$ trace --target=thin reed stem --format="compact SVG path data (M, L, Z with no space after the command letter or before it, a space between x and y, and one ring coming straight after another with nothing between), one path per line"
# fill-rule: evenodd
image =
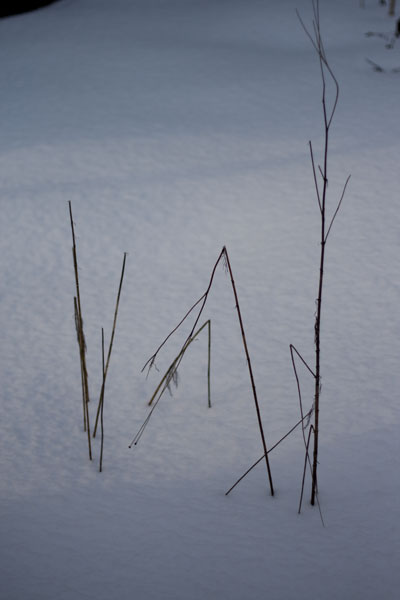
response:
M79 318L78 314L77 301L76 297L74 297L74 304L75 324L80 357L80 365L82 394L83 414L83 424L84 432L88 431L87 430L86 415L86 407L85 388L83 372L81 354L81 335Z
M208 388L208 407L211 408L211 393L210 380L211 358L211 320L207 320L208 326L208 366L207 370Z
M99 416L102 406L104 398L105 387L106 379L108 371L112 350L116 327L118 312L119 305L124 275L127 252L124 253L121 275L114 314L114 318L111 337L108 352L104 373L100 396L98 405L97 409L95 425L93 433L93 439L96 435L97 429Z
M237 313L239 321L241 332L244 349L247 361L254 401L256 409L257 417L264 453L270 488L271 496L274 496L274 491L271 472L268 457L268 452L265 437L257 395L253 373L251 362L246 339L237 293L229 258L226 248L224 247L225 254L224 255L229 273L235 299Z
M104 406L104 393L103 398L101 406L100 418L101 434L101 444L100 455L99 472L102 472L103 457L104 437L104 422L103 418ZM104 386L105 372L105 361L104 338L104 330L102 327L101 333L101 337L102 359L102 372L103 384Z
M81 306L77 256L75 236L74 225L72 211L71 201L69 201L69 210L73 244L72 250L76 289L76 296L74 299L74 306L75 318L80 356L81 375L83 394L84 416L84 425L85 423L88 439L88 445L89 459L92 460L90 425L88 405L89 401L89 396L88 377L86 365L86 347L83 329L83 323Z

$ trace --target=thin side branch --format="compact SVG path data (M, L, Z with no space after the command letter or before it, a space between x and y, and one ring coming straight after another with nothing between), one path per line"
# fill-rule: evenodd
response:
M316 173L315 164L313 152L312 143L313 142L309 141L310 154L311 160L315 186L318 203L320 211L321 213L322 211L322 207L321 203L320 194L317 178Z
M327 240L330 232L334 221L341 206L346 190L348 184L351 177L351 175L349 175L346 180L340 199L334 214L332 218L325 237L325 243Z
M169 339L179 328L190 314L196 307L200 302L202 302L206 294L203 294L196 302L187 312L180 322L178 324L168 335L160 345L154 353L146 362L142 368L142 373L149 365L149 372L155 363L155 359L160 351Z
M308 413L293 426L285 435L268 450L268 454L270 453L282 442L301 424L302 424L305 419L309 417L310 413ZM262 455L233 485L225 494L227 496L252 470L254 468L264 459L264 455Z
M309 455L309 448L311 436L312 433L314 433L314 428L311 424L305 446L305 456L303 473L302 480L301 491L299 503L298 514L300 514L302 505L304 491L305 479L306 475L307 463L311 466L311 461Z

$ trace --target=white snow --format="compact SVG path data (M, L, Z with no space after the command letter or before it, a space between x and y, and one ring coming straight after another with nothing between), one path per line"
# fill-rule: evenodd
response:
M348 173L353 177L328 242L322 330L322 392L319 485L324 528L317 509L309 506L309 477L302 514L297 514L304 455L301 431L296 431L269 456L277 496L270 498L265 465L259 464L227 498L224 492L263 454L229 278L220 265L203 319L212 318L212 409L207 408L207 344L205 331L190 347L181 365L179 389L162 398L137 448L127 447L148 413L147 401L192 327L190 322L166 345L147 380L141 366L204 291L221 248L227 246L238 292L269 447L299 420L297 392L288 351L292 342L312 365L319 243L318 214L308 150L310 138L319 161L322 137L321 84L317 57L297 20L296 7L309 25L312 7L308 0L278 2L255 0L63 0L44 9L0 21L1 92L0 97L0 332L0 423L0 598L7 600L137 599L142 600L357 600L396 599L399 592L400 390L399 279L400 266L399 169L400 144L399 115L400 41L389 51L381 38L366 38L366 31L390 32L395 23L375 0L360 9L358 0L321 1L322 31L328 57L340 84L340 99L331 135L329 201L333 211ZM98 473L99 439L93 444L94 460L90 463L83 429L80 372L73 313L74 280L68 204L71 200L76 232L93 423L101 382L101 326L109 340L123 254L128 254L114 347L106 385L104 471ZM306 408L312 404L312 382L300 368ZM366 57L383 66L386 72L374 73Z

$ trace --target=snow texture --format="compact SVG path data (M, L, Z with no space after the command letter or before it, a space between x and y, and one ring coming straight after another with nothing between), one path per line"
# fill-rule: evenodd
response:
M309 506L309 476L302 515L297 514L304 455L299 429L269 455L276 495L270 496L265 465L259 464L227 498L225 492L263 452L229 278L220 265L203 317L212 321L211 409L207 408L207 343L204 331L183 358L178 389L162 398L137 448L127 447L148 413L147 402L166 368L176 356L193 323L188 323L165 346L147 380L141 366L204 291L221 248L227 246L236 282L269 448L299 420L299 408L288 348L292 342L312 366L319 249L318 214L308 150L310 138L319 163L322 159L321 83L317 57L297 18L296 7L307 24L312 23L309 0L264 1L258 0L63 0L38 11L1 20L0 173L1 388L0 417L0 598L6 600L206 600L377 600L393 600L399 596L400 389L399 274L400 270L399 155L400 42L389 51L380 37L365 37L366 31L390 32L395 23L377 1L321 1L321 24L327 55L340 84L340 99L332 130L329 160L329 210L333 212L348 173L353 177L329 238L322 322L322 378L319 498L326 527L322 527L318 510ZM73 306L74 287L68 202L73 203L93 421L101 384L101 326L110 337L123 253L128 253L114 347L106 384L104 470L98 473L99 439L93 441L94 460L90 463L82 421L81 385ZM300 367L306 409L313 403L312 380ZM366 57L385 68L375 73Z

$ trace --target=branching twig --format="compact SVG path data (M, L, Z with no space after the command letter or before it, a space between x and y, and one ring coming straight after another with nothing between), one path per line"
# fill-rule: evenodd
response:
M172 330L160 345L155 352L146 362L142 369L142 373L149 364L149 370L151 369L159 352L169 339L179 328L191 313L195 307L202 303L191 331L187 337L183 346L183 347L193 335L209 295L217 267L226 250L224 246L213 268L210 278L208 286L205 293L195 302L175 328Z
M327 59L320 28L319 0L312 0L313 18L312 24L314 37L309 31L298 12L297 13L300 22L305 32L318 56L319 62L322 86L322 106L324 129L323 165L318 167L322 178L322 190L319 188L316 175L315 162L311 142L309 143L310 147L311 161L314 181L321 218L320 235L320 256L318 294L316 302L317 307L314 326L315 352L315 371L311 371L303 359L302 359L315 378L313 440L314 438L312 473L311 505L315 503L317 491L317 476L319 433L319 417L321 382L321 333L322 299L325 259L325 246L333 224L342 203L349 179L347 178L339 201L327 228L327 199L328 177L328 156L330 128L335 114L339 97L339 85ZM334 95L331 109L327 108L327 77L329 77L334 86ZM291 347L292 358L298 389L300 405L302 407L301 391ZM306 454L306 462L308 455L308 448Z
M222 258L225 267L229 274L235 299L235 306L239 321L244 349L247 361L253 395L264 453L268 475L271 495L274 495L274 491L268 457L268 452L266 444L259 406L249 353L236 289L232 271L226 247L224 246L213 267L208 286L205 292L189 310L178 324L165 339L155 352L145 364L142 370L144 370L147 366L152 367L159 352L174 332L179 328L196 306L200 304L200 308L196 317L192 328L184 343L180 352L171 366L173 370L166 372L171 375L176 371L188 346L191 342L195 331L209 295L217 267ZM133 439L129 447L137 444L161 396L158 397L145 421Z
M346 190L348 184L351 177L351 175L350 174L347 178L343 188L341 196L334 214L332 218L325 237L325 243L327 240L330 232L334 221L341 206Z
M149 401L147 405L151 406L159 391L161 396L168 387L175 374L177 373L177 369L181 359L190 345L207 325L208 327L208 369L207 373L208 377L208 406L211 407L210 373L211 347L211 321L207 320L187 342L181 350L180 352L168 368Z

